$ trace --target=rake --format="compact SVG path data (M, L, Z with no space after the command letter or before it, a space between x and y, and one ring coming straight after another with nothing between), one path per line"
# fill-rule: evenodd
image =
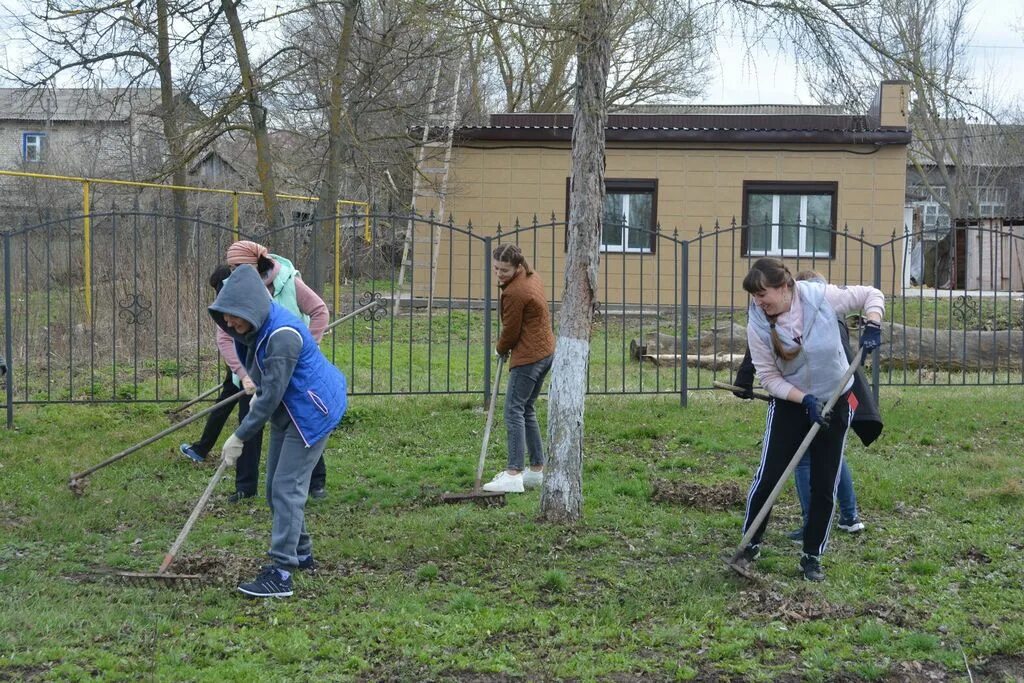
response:
M199 412L192 415L178 423L114 455L99 463L80 472L71 475L68 482L69 489L77 495L83 495L86 483L85 478L96 471L116 462L154 442L221 408L230 405L246 394L243 390Z
M83 495L86 484L86 477L98 470L116 462L154 442L223 407L227 406L241 398L245 394L243 390L183 420L87 469L71 475L68 482L69 489L77 495ZM375 295L369 303L364 304L329 324L324 333L354 317L371 309L384 310L385 305L379 294ZM219 385L173 410L171 414L178 412L200 400L220 388Z
M495 377L490 399L481 449L477 467L474 486L471 491L463 493L453 493L445 492L441 497L442 502L451 504L467 502L472 502L482 506L500 507L506 504L504 492L496 492L486 491L481 488L483 469L489 444L489 440L500 383L500 379L504 358L499 356Z
M748 579L756 579L756 575L751 570L749 564L742 561L743 551L769 513L782 489L811 444L820 429L820 425L816 421L805 436L794 455L741 540L739 545L733 555L729 558L725 559L725 563L728 568ZM822 415L828 415L841 395L846 385L858 368L864 357L864 352L862 348L855 359L844 374L836 389L822 410Z
M181 548L195 523L205 507L228 465L226 461L222 459L205 490L198 501L181 531L165 556L158 570L154 573L121 571L113 570L106 573L128 583L147 584L151 582L157 582L166 585L174 585L200 583L206 579L202 576L195 574L174 574L167 571Z

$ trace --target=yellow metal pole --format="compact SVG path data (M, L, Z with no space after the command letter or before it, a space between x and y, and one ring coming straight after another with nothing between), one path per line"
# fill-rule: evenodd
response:
M340 202L336 203L334 246L334 254L335 258L334 263L334 311L335 315L340 315L340 265L341 239Z
M91 275L91 226L90 185L89 181L83 181L83 239L84 245L83 258L84 280L85 318L87 326L91 326L92 318Z
M233 241L239 241L239 196L237 192L232 195L232 231Z
M368 243L372 243L373 236L370 228L369 211L369 203L363 203L364 211L364 240Z

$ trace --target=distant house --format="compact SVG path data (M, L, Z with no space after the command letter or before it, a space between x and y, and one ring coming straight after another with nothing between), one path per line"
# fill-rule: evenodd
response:
M162 127L159 119L160 93L158 89L98 89L90 88L22 89L2 88L0 92L0 169L65 175L104 176L128 179L144 177L163 161Z
M907 206L914 211L910 227L912 235L908 248L913 256L907 275L907 284L956 289L975 285L984 281L989 289L1000 289L999 278L982 278L975 273L980 262L990 258L986 241L991 237L986 231L972 232L970 226L985 225L986 229L1019 230L1020 219L1000 220L1024 215L1024 127L966 123L962 119L932 123L915 138L908 155L907 188ZM1010 240L1003 252L1010 254L1017 240Z
M658 246L661 235L689 239L718 225L742 225L720 244L708 245L707 260L743 275L748 258L766 254L843 264L854 272L865 266L860 252L850 253L837 239L837 228L882 241L902 229L910 129L907 122L907 86L901 82L883 82L871 111L851 115L834 107L780 106L713 106L649 107L609 114L606 131L606 197L602 254L602 274L621 283L607 293L607 304L617 297L638 300L653 290L678 291L679 266L677 250ZM444 216L453 215L457 226L472 222L474 234L494 234L499 223L506 231L516 223L529 224L534 216L562 221L567 217L573 116L569 114L494 114L487 125L456 129ZM480 283L479 254L468 254L465 239L442 244L425 230L412 236L411 283L414 296L429 287L434 295L472 296L474 282ZM523 237L529 259L544 266L555 298L559 299L566 239L562 233ZM431 209L429 192L418 198L417 210L423 214ZM425 163L424 176L437 171L437 153ZM698 268L689 269L694 283L702 276Z
M934 132L925 134L942 138L939 140L914 140L908 154L907 189L907 204L921 209L924 231L940 239L958 219L995 217L1024 215L1024 126L1003 126L947 121L934 126Z

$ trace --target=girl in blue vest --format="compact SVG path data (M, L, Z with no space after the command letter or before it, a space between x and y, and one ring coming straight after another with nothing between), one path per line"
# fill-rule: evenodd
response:
M299 272L288 259L268 252L266 246L247 240L233 242L226 250L226 269L228 273L239 265L248 264L255 266L273 299L305 322L315 341L319 343L329 323L329 311L323 300L303 282ZM249 396L256 391L256 385L248 375L241 359L236 356L234 342L228 334L220 329L217 334L217 348L229 368L218 401L236 393L240 387L248 394L239 401L239 421L243 420L248 410ZM257 495L263 432L257 432L248 443L236 466L235 491L229 498L229 502L238 502ZM200 439L190 444L185 443L180 446L180 453L199 463L213 447L234 406L230 405L210 414ZM326 497L326 466L322 457L317 464L310 482L310 495L315 498ZM219 268L211 277L210 283L218 292L221 283L227 275Z
M761 385L772 397L769 403L760 464L749 491L743 530L745 535L814 422L822 425L807 452L810 459L810 501L803 536L800 569L805 579L818 582L825 578L820 564L828 539L846 438L852 415L848 399L854 380L850 378L829 415L822 415L822 406L836 390L849 365L836 322L836 315L861 311L868 320L861 332L860 345L866 354L880 345L884 297L877 288L866 286L839 287L811 281L795 282L787 267L779 258L759 258L744 279L743 288L753 297L748 311L747 344ZM752 562L759 556L760 545L768 520L767 515L743 553L743 561Z
M267 500L273 517L269 555L272 562L251 582L240 584L238 589L249 596L280 597L292 595L292 573L297 569L314 568L311 540L303 520L311 475L325 448L330 433L341 420L347 405L345 376L325 358L304 322L273 300L254 266L239 265L227 280L209 310L214 322L235 340L236 351L257 388L246 417L224 444L221 457L233 466L243 451L243 444L269 422L270 432L266 479Z

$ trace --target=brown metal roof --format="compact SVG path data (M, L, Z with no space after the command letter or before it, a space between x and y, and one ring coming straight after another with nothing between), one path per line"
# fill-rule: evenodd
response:
M606 141L614 142L810 143L843 144L908 144L911 139L910 130L871 128L867 116L824 114L627 114L609 114L606 130ZM573 115L567 113L545 114L524 113L520 114L492 114L488 126L468 126L457 129L456 135L458 142L479 141L502 141L547 142L571 140Z

